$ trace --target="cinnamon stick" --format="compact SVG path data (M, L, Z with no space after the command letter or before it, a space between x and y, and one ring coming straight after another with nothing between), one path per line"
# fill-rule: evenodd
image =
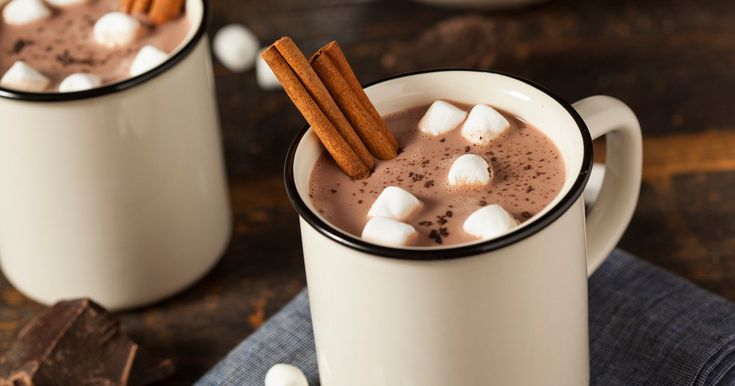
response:
M372 171L374 164L374 160L369 151L336 103L320 78L314 71L306 58L301 51L289 37L282 37L273 44L296 74L305 88L319 107L336 128L339 133L368 168Z
M133 14L144 14L148 12L151 6L151 4L152 0L136 0L133 5L131 10L129 12Z
M150 6L149 15L150 20L156 25L160 25L177 18L183 13L184 0L153 0Z
M296 72L274 44L260 54L273 72L291 99L312 128L326 149L341 169L352 178L358 179L368 177L373 166L368 167L325 114L300 79Z
M340 72L328 55L318 53L311 60L312 67L324 83L329 92L354 128L369 151L377 158L383 160L394 159L397 155L397 147L391 142L390 137L380 128L385 126L382 119L376 120L373 114L361 102L352 88Z
M120 11L127 13L128 13L132 12L132 10L136 2L136 0L120 0Z
M326 54L331 60L342 75L344 79L349 86L353 90L354 94L367 110L372 114L374 122L378 124L377 128L391 143L396 150L399 149L399 144L396 138L393 134L387 127L379 114L365 92L348 61L337 41L332 41L323 47L313 55L311 59L312 63L317 58Z

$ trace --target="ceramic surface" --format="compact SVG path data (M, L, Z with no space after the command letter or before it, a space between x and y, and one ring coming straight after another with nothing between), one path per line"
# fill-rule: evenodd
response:
M488 103L518 115L546 133L557 145L564 158L567 178L559 196L543 211L510 234L495 240L447 247L397 249L372 245L339 231L316 213L308 198L308 179L322 147L310 129L292 147L286 166L288 192L300 215L303 248L321 380L323 385L387 386L392 385L585 385L589 383L587 316L587 275L599 265L617 241L630 220L640 185L641 161L640 129L633 113L620 101L602 96L587 98L573 107L539 87L518 78L490 72L458 70L444 70L401 76L369 86L365 91L383 115L444 98L468 104ZM587 219L581 194L591 166L591 138L608 133L608 172L597 204Z
M9 281L27 296L44 304L50 304L62 299L87 296L112 309L130 308L160 300L188 286L206 273L217 261L229 238L231 222L208 42L203 32L207 4L199 0L188 0L186 12L193 25L190 39L173 58L159 68L132 80L80 94L24 95L4 90L0 97L0 264Z

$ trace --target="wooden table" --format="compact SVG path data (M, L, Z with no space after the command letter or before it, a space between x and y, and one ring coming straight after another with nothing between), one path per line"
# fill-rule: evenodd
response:
M645 135L644 182L637 213L620 246L728 298L735 300L735 106L732 98L735 87L735 4L729 0L679 0L638 2L630 0L557 0L524 10L484 13L498 30L498 52L492 68L521 75L545 85L570 101L594 94L608 94L626 101L638 113ZM201 282L174 298L151 307L122 314L124 329L156 353L174 358L180 369L162 385L190 384L297 293L305 284L296 214L288 203L282 183L282 164L289 141L304 122L281 91L260 91L253 72L234 74L217 64L215 69L236 229L230 246L219 265ZM214 0L213 32L226 23L246 23L265 44L284 34L294 37L305 52L312 52L328 40L339 39L362 81L372 81L391 74L381 63L381 56L398 42L408 42L440 20L470 13L423 7L407 1L333 0ZM23 297L3 279L0 283L0 350L6 349L22 325L42 308Z

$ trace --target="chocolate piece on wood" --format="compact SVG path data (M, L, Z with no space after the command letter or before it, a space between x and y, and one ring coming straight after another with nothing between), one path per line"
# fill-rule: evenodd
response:
M100 385L111 386L144 385L157 381L171 374L175 370L172 361L155 359L120 330L119 321L105 309L89 299L80 299L60 302L31 320L20 332L15 342L0 360L0 386Z
M451 18L440 22L421 33L415 40L394 45L382 58L382 65L388 72L402 72L432 68L449 67L467 67L487 69L494 63L498 50L500 32L493 21L485 17L477 15L470 15Z

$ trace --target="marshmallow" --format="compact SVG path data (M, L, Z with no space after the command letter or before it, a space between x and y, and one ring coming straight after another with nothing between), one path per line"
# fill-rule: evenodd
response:
M50 17L52 14L51 10L47 7L43 1L39 0L11 0L3 9L3 18L5 23L13 25L21 25L41 20Z
M215 36L213 43L213 50L217 58L225 67L234 72L243 72L252 68L258 55L260 44L256 36L248 29L245 26L237 24L230 24L220 29Z
M391 246L406 246L412 244L418 236L418 233L413 226L390 218L382 217L373 217L368 221L363 230L361 236L363 240L370 242Z
M64 7L81 4L86 3L90 0L46 0L46 2L56 7Z
M448 176L449 183L453 186L462 185L487 185L491 179L491 174L489 164L481 157L474 154L465 154L455 159L449 171Z
M46 90L50 84L50 80L37 70L22 61L16 61L4 75L0 80L0 86L19 90L37 92Z
M489 143L504 131L510 127L510 124L504 116L490 106L482 104L478 104L473 107L462 127L461 134L466 140L474 144L485 145Z
M265 90L282 88L281 84L275 75L265 61L261 56L262 55L257 55L256 64L256 76L258 84L261 88Z
M60 83L59 88L59 92L70 92L81 91L90 89L95 88L101 85L101 80L98 76L90 74L84 73L75 73L68 76Z
M418 128L423 132L431 135L436 136L446 133L454 129L466 118L467 114L464 110L462 110L447 102L439 100L433 103L429 108L418 124Z
M401 221L408 218L419 210L423 205L421 201L407 191L399 187L393 186L389 186L384 189L372 205L368 213L368 217L385 217Z
M265 377L265 386L308 386L308 382L302 371L296 367L288 364L276 364L270 368Z
M98 20L94 26L93 31L94 40L99 44L109 47L118 47L128 45L138 38L142 30L142 26L138 20L128 14L120 12L111 12L104 15Z
M498 237L506 233L518 225L517 221L502 207L496 204L492 204L481 208L469 215L463 224L463 228L465 232L471 235L485 240Z
M148 71L158 66L167 60L169 56L167 53L151 45L147 45L142 47L134 59L131 65L130 72L130 76L136 76Z

